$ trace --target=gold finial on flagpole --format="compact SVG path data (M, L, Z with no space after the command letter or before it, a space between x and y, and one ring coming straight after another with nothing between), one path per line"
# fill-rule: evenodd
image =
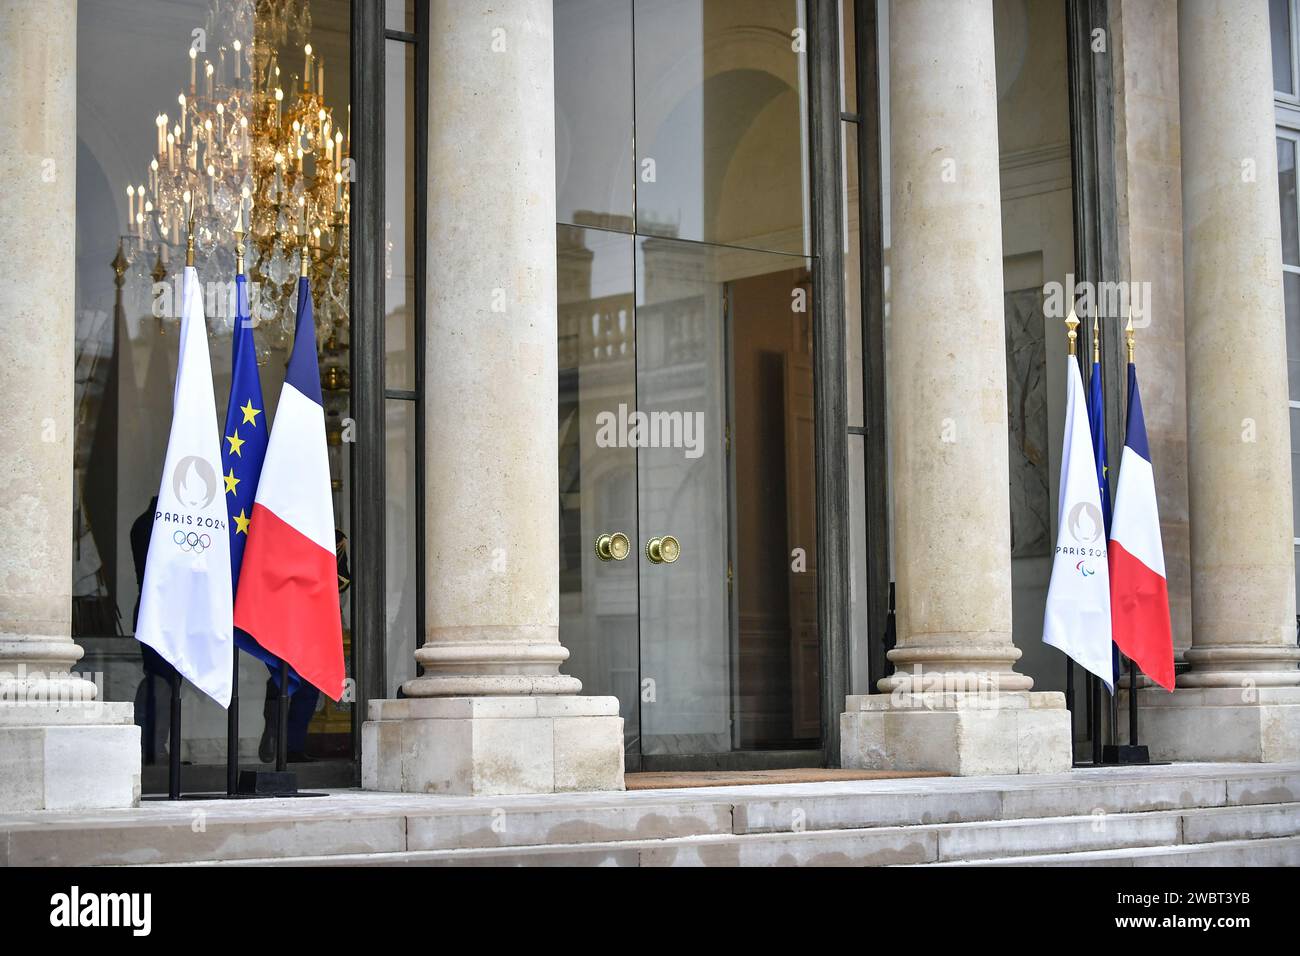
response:
M1079 321L1075 313L1073 304L1071 304L1070 310L1065 322L1067 329L1068 348L1070 356L1076 356L1076 344L1078 336L1077 330Z
M188 211L187 217L188 225L188 230L186 252L186 267L193 267L195 263L195 238L194 227L195 219L193 197L190 191L186 190L183 195L184 202Z
M1128 320L1125 331L1128 356L1128 364L1134 364L1135 342L1135 335L1132 317L1130 311Z
M301 223L302 221L302 243L300 269L300 277L305 277L309 276L310 254L309 242L310 234L307 227L307 215L305 207L305 198L300 198L300 206L302 210Z
M1100 316L1094 320L1093 327L1093 364L1099 364L1100 360Z
M245 247L244 243L245 227L244 201L245 197L241 195L234 232L235 238L236 271L239 276L245 275Z

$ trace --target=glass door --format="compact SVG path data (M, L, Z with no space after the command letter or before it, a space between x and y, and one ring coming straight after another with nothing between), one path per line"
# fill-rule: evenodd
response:
M555 6L560 337L561 639L572 655L565 670L583 681L585 693L617 695L627 727L628 769L718 765L725 753L802 750L815 764L820 743L820 638L817 627L808 116L804 4L799 0L558 0ZM726 762L762 766L769 759L755 756Z
M559 557L561 639L571 654L564 670L583 681L583 694L616 696L620 702L630 767L635 767L639 752L638 565L637 455L622 426L636 408L635 324L632 238L625 235L562 225L558 229L559 409L558 413L560 542Z

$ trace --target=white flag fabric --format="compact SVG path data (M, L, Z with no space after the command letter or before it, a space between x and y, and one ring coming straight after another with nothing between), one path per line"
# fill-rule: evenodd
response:
M1067 357L1067 404L1059 492L1057 540L1045 612L1043 642L1056 647L1103 681L1113 694L1113 675L1109 575L1106 536L1090 428L1079 366L1074 357Z
M230 706L234 645L229 535L221 466L220 441L201 292L195 268L185 267L179 355L171 429L153 523L142 588L136 636L170 662L188 680L224 707Z

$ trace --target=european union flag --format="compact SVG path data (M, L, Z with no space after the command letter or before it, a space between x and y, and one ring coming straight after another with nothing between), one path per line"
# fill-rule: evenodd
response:
M225 496L229 517L232 588L236 594L258 484L268 444L269 428L265 413L250 316L247 278L241 274L236 277L236 319L233 340L233 366L231 386L222 440L222 461ZM234 635L237 647L265 662L277 676L280 660L263 648L246 632L235 627ZM291 690L296 683L291 674Z
M1100 362L1095 361L1092 366L1088 403L1089 407L1089 425L1094 448L1095 462L1105 529L1108 540L1110 530L1112 509L1107 459L1105 428L1105 413Z
M1093 443L1095 461L1106 540L1109 541L1112 515L1112 507L1108 469L1105 424L1105 410L1099 357L1094 353L1088 398L1090 431ZM1114 681L1118 680L1120 669L1117 647L1112 643L1112 666ZM1100 322L1099 316L1094 322Z

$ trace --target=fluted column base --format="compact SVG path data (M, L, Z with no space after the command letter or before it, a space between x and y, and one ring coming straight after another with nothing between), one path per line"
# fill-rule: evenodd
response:
M970 775L1067 772L1072 764L1071 725L1063 694L1056 692L989 691L981 692L894 693L849 696L841 720L841 765L846 768L945 772L956 775Z
M475 696L371 701L368 718L362 727L362 788L369 790L467 795L482 795L623 790L623 723L617 698L576 696L506 697Z
M425 672L421 676L403 684L402 692L407 697L577 695L583 686L577 678L559 673L559 667L569 658L569 651L558 642L558 627L497 626L445 628L432 632L414 656Z

